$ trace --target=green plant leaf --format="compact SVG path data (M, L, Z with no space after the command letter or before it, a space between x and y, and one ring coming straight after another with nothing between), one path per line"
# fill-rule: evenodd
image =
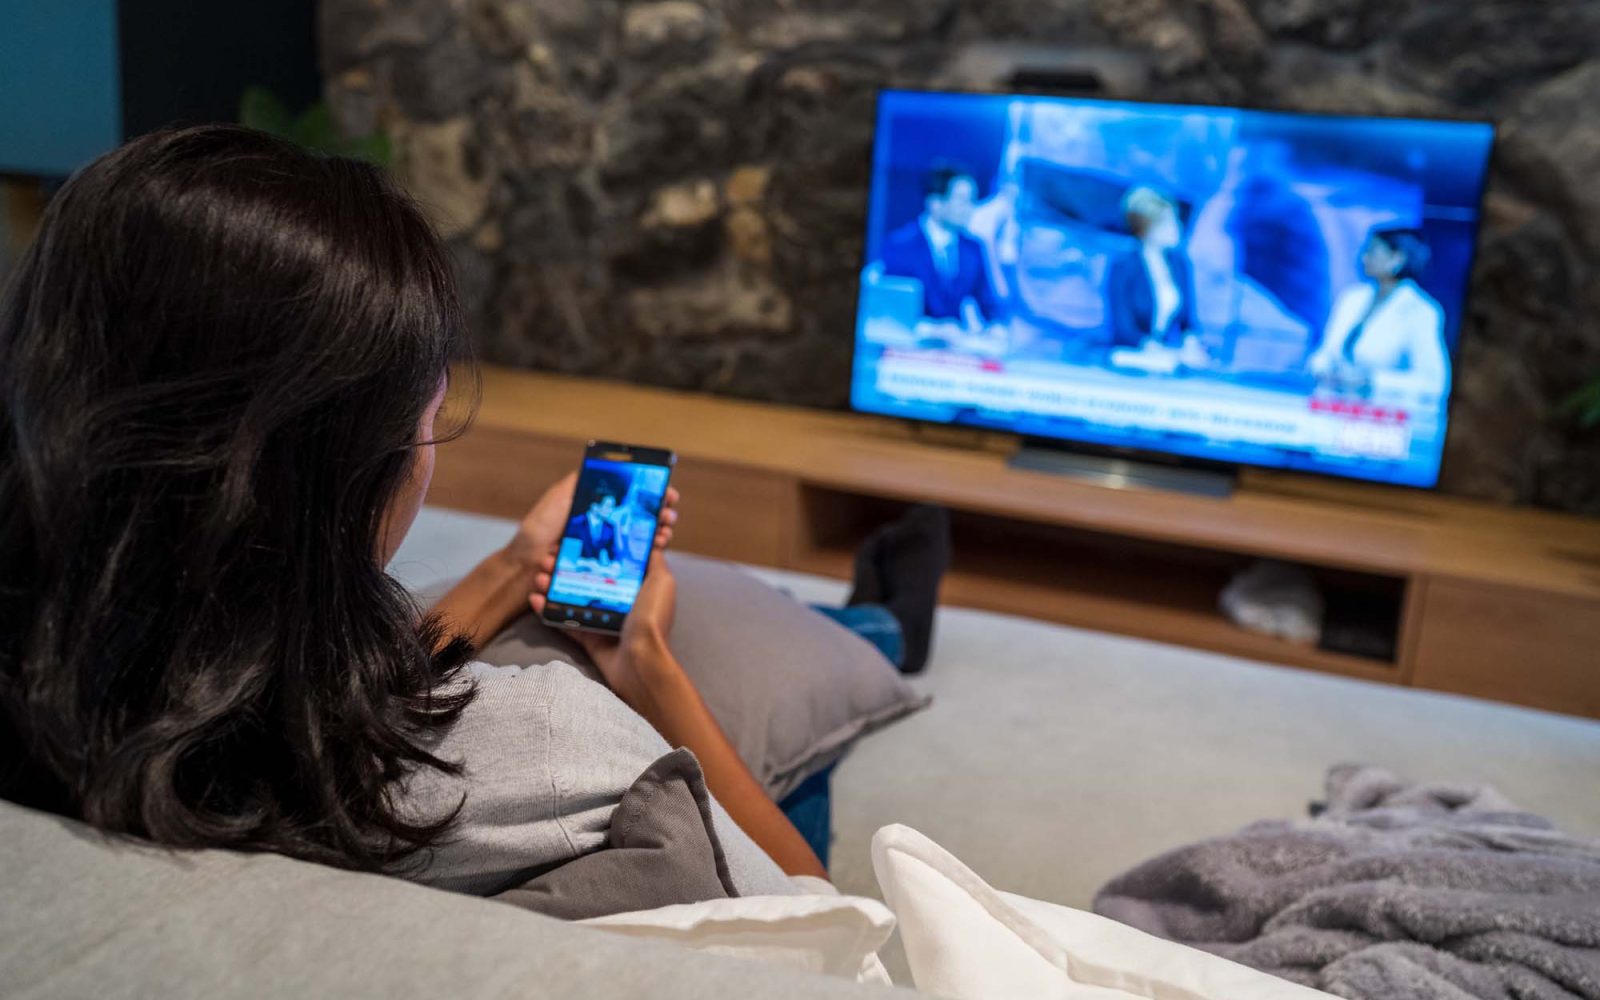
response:
M327 153L340 153L343 143L327 105L319 101L306 110L294 123L290 135L292 140L311 150Z
M1558 404L1560 413L1572 416L1580 427L1592 429L1600 425L1600 376L1597 377Z
M346 156L366 161L387 169L393 160L393 146L387 135L380 131L364 136L347 139L341 134L326 103L319 100L297 117L270 91L257 85L246 89L241 99L239 117L241 124L285 138L308 150L328 155Z
M240 99L239 124L282 137L289 137L294 121L293 116L281 101L267 89L259 86L252 86L245 89Z
M387 169L392 163L392 145L388 136L381 132L375 132L366 136L351 140L346 145L345 154Z

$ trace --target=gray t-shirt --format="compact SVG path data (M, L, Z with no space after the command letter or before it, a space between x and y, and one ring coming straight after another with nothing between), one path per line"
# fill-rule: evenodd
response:
M411 815L436 817L463 803L451 837L435 849L428 866L412 878L440 888L478 895L495 894L541 870L598 849L604 844L612 814L624 792L652 762L671 750L661 736L596 677L569 663L553 662L540 666L518 667L474 663L469 668L479 694L432 750L441 758L463 764L463 773L451 776L426 768L405 783L403 797ZM740 895L792 894L799 890L715 801L712 819Z

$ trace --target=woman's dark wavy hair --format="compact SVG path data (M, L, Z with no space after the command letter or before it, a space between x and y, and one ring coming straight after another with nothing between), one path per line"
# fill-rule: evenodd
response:
M247 128L208 126L146 135L99 159L63 185L0 302L0 795L164 844L266 850L359 870L391 868L442 838L455 818L408 816L397 800L397 782L416 768L456 769L428 751L431 736L456 719L472 696L466 681L446 685L470 654L466 639L448 637L379 565L386 509L412 473L418 423L464 343L462 312L445 250L417 208L375 167L319 156Z

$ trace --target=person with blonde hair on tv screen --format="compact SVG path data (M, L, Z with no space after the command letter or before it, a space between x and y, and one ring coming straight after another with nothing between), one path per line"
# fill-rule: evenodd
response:
M1112 263L1107 280L1107 307L1113 346L1138 347L1150 342L1177 347L1184 333L1196 329L1192 275L1189 263L1179 248L1183 234L1175 201L1155 189L1141 186L1131 189L1123 198L1122 205L1129 232L1138 240L1139 246Z

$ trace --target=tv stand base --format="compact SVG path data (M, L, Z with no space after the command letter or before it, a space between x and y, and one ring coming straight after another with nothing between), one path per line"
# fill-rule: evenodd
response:
M1025 445L1008 459L1008 464L1014 468L1085 480L1099 486L1123 489L1132 488L1161 489L1202 496L1225 498L1233 493L1238 477L1231 472L1093 455L1054 448Z

